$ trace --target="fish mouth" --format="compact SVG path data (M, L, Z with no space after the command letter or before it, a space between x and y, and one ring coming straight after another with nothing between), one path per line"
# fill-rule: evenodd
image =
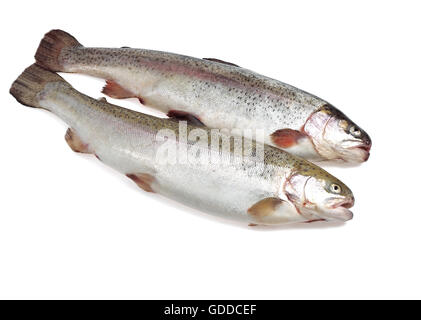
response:
M347 221L351 220L353 217L353 213L348 209L351 208L354 204L354 198L350 198L352 199L347 199L339 202L331 206L327 213L329 215L329 219L332 220L336 220L344 222Z
M342 221L343 222L351 220L353 217L353 212L348 209L344 207L341 206L334 209L330 210L331 217L334 220Z
M349 148L348 149L348 150L354 153L357 153L359 159L356 161L364 162L368 160L370 156L371 144L367 145L368 144L360 144ZM349 160L351 161L355 161L354 157L353 157Z
M358 148L356 149L362 150L364 154L363 161L367 161L369 159L370 155L370 153L371 145L367 146L368 145L362 145L355 148Z

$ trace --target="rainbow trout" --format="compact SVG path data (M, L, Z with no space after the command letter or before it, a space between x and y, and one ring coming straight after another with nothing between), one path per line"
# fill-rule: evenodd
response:
M22 105L48 110L66 122L70 126L64 138L74 151L93 154L104 163L130 178L143 190L160 194L202 211L254 224L278 224L324 220L346 221L353 217L349 209L354 203L353 194L346 185L316 165L276 148L253 142L244 138L233 137L220 131L216 144L209 143L214 129L184 124L186 138L182 137L181 129L182 122L147 115L107 103L104 99L96 100L77 91L61 77L36 65L32 65L24 71L12 85L10 92ZM241 145L250 144L252 152L236 152L234 142L239 139ZM219 162L206 157L213 152ZM231 159L222 163L220 159ZM223 146L228 142L228 147Z
M281 82L218 59L200 59L171 53L148 50L127 48L90 48L82 46L74 37L61 30L51 30L42 40L35 57L38 64L52 71L82 73L106 79L107 83L102 92L113 98L124 98L137 97L143 104L163 111L170 117L188 120L192 123L201 124L214 128L242 131L247 130L264 130L262 142L285 150L296 155L312 160L342 160L350 162L363 162L368 159L371 146L371 141L367 133L340 111L327 102L311 94Z

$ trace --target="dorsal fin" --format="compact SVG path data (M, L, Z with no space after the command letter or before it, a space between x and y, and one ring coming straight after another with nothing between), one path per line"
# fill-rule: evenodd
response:
M239 67L239 66L233 63L229 62L214 58L202 58L205 60L211 61L215 62L229 65L237 67Z

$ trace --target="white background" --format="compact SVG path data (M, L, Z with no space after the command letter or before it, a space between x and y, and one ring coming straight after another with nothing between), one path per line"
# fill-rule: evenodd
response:
M42 1L8 2L0 21L2 44L0 64L1 94L0 136L1 146L0 220L0 298L249 298L421 298L421 264L420 159L421 21L418 1L273 1L102 1L72 2ZM223 221L138 189L132 181L108 168L93 157L73 153L64 141L65 124L48 112L22 107L8 92L11 83L33 60L33 56L43 34L54 28L60 28L72 34L85 46L121 47L126 46L161 50L201 57L214 57L235 63L311 92L329 101L352 118L372 136L373 146L370 160L357 168L326 168L351 187L355 195L354 219L343 225L311 224L277 228L254 228ZM76 89L98 98L104 81L78 75L63 75ZM145 112L137 102L110 100L114 103Z

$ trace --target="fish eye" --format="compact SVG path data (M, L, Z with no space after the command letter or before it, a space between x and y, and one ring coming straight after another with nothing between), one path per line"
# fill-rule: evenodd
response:
M341 193L342 189L341 188L338 184L331 184L330 187L331 192L336 193L334 194L338 194Z
M361 136L361 132L360 129L359 129L355 126L354 125L350 127L349 131L351 134L352 135L355 137L359 137Z

